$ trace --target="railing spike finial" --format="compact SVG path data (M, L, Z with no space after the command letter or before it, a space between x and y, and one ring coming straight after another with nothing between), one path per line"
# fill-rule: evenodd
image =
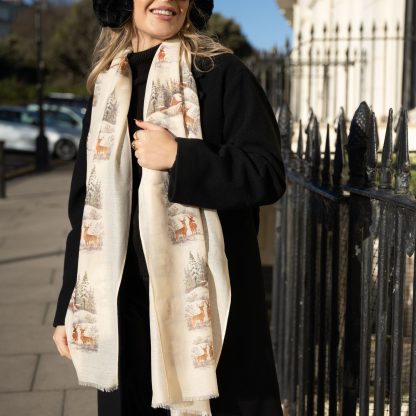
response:
M395 171L395 194L409 194L410 163L408 144L408 117L407 110L403 110L403 115L401 118L401 125L398 126L398 132L400 135L397 141L397 155Z
M310 115L309 120L304 131L306 135L305 163L305 175L309 180L311 174L313 157L313 153L312 130L313 124L314 114L311 108L310 111Z
M303 121L299 120L299 129L297 146L296 157L296 168L299 173L301 173L305 170L304 166L304 162L303 155L304 157L303 137L302 122Z
M309 161L312 161L313 156L312 155L312 132L314 116L315 116L313 111L310 107L309 112L310 113L308 122L305 128L304 132L307 136L306 148L305 153L305 159Z
M404 109L402 106L399 111L399 115L396 124L394 128L394 132L396 133L393 150L394 153L397 153L398 149L398 144L399 138L401 135L400 129L401 129L403 125Z
M341 106L340 113L338 119L338 123L336 131L337 135L336 141L334 162L333 167L333 179L334 189L339 190L341 183L342 177L342 173L344 168L345 160L345 147L347 143L347 136L346 123L344 110Z
M318 119L314 115L312 128L311 133L312 155L312 164L311 166L312 170L311 172L312 176L312 180L318 183L319 181L319 174L321 158L321 150L320 152L321 144L321 138Z
M367 142L366 163L366 186L371 188L375 187L376 183L377 165L377 153L379 142L377 121L374 111L371 114L371 133Z
M387 126L383 148L382 155L381 174L379 189L392 189L392 177L393 173L392 166L393 142L392 136L393 134L393 111L390 107Z
M322 186L329 188L331 184L330 167L331 162L330 145L330 130L329 123L327 123L327 130L326 135L325 150L323 163L322 174Z
M370 109L365 101L363 101L356 111L352 119L347 146L349 165L349 179L348 183L353 186L365 187L366 183L366 161L367 145L370 139L372 128L372 114Z
M297 147L297 156L301 161L303 158L304 149L303 144L303 137L302 124L302 120L299 120L299 131Z
M314 117L315 115L312 108L310 106L309 111L309 117L308 122L305 128L305 134L307 134L311 131L313 124Z
M283 157L287 161L289 160L291 152L292 123L292 116L289 107L286 102L281 105L278 117L278 123L281 139Z

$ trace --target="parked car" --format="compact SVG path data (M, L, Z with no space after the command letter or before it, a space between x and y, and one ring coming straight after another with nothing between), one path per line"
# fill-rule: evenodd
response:
M36 139L39 133L38 113L35 111L29 111L26 107L10 106L0 106L0 140L5 140L5 150L13 150L33 152L36 150ZM52 156L64 160L70 160L74 158L78 150L81 133L79 128L66 127L57 125L49 125L45 122L45 135L47 138L49 151Z
M80 133L82 130L82 123L83 117L80 113L80 109L74 107L72 108L65 105L54 104L44 103L43 105L45 124L48 125L56 125L65 127L76 128L80 129ZM29 111L36 112L38 111L39 105L37 104L30 104L26 106Z
M81 115L85 114L88 101L88 96L78 96L74 94L69 93L52 92L44 97L44 102L50 104L64 105L68 107L73 108L77 111L80 111Z

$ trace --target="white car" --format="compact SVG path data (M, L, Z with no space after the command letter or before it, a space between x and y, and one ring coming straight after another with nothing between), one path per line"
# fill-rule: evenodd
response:
M30 111L23 107L11 106L0 106L0 139L5 142L4 148L7 150L12 150L36 152L36 139L39 134L38 119L38 113L34 111ZM47 138L49 151L51 155L62 160L72 160L76 155L78 150L81 133L81 129L54 125L48 125L45 122L45 135Z
M45 103L44 102L43 106L45 122L46 125L55 125L64 127L77 128L82 129L82 124L83 116L73 108L67 106L55 104ZM25 107L30 111L37 112L39 107L38 104L29 104Z

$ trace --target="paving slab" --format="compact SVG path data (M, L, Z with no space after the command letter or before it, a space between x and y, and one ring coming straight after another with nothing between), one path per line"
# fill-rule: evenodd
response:
M33 380L39 357L38 355L32 354L28 355L0 356L0 366L2 377L0 377L0 392L26 391L30 391L32 386Z
M57 351L55 344L52 338L54 328L47 325L34 325L23 324L19 325L2 325L0 329L2 332L2 338L0 344L0 355L8 355L38 353L48 353Z
M56 301L58 296L61 285L57 284L46 284L42 285L26 285L24 290L20 287L16 285L5 285L0 287L0 304L14 304L31 302L34 303L38 302L44 304L49 302Z
M60 390L74 388L80 388L76 375L76 373L71 360L65 357L61 357L57 351L53 353L41 354L38 367L34 381L33 390Z
M0 285L15 285L22 286L30 284L34 284L38 285L45 284L51 284L54 280L54 276L56 272L56 268L48 266L49 267L36 268L28 266L29 267L17 267L15 264L11 263L0 266Z
M47 391L43 392L31 392L9 393L0 393L0 416L61 416L63 411L64 391Z
M65 395L64 404L64 412L63 416L93 416L97 415L98 411L97 404L97 394L96 389L88 388L89 389L75 390L67 390Z
M6 304L0 304L0 326L5 325L41 325L45 323L45 317L47 313L48 309L48 305L43 303L34 303L26 302L22 304L18 303Z

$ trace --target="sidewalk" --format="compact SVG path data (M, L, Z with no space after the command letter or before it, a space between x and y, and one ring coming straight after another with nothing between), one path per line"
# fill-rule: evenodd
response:
M49 173L28 175L8 181L6 190L7 198L0 201L0 329L1 333L0 356L0 416L97 416L96 389L79 386L71 360L60 356L52 339L54 329L52 325L56 302L61 285L65 243L70 224L67 215L67 205L73 164L56 167Z

